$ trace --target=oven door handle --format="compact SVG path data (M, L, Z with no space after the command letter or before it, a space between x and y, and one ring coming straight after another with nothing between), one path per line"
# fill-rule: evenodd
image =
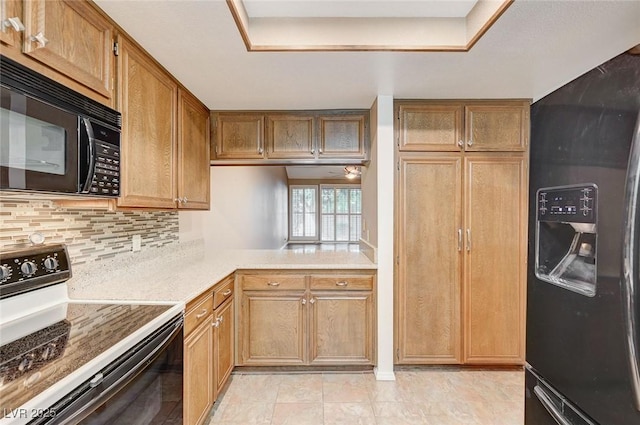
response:
M640 267L638 253L640 249L640 216L637 211L640 206L640 115L639 113L636 123L630 154L625 188L624 219L624 236L622 260L622 275L623 311L625 319L626 334L630 379L634 405L640 412L640 341L638 335L638 313L640 292L638 268Z
M557 424L562 425L573 425L554 404L551 398L541 386L535 385L533 390L535 395L539 399L543 406L553 418Z
M178 336L182 335L183 325L183 318L180 317L138 345L136 351L106 368L50 408L57 413L53 418L41 418L29 424L39 424L58 425L75 424L90 414L103 403L124 387L134 378L151 364Z

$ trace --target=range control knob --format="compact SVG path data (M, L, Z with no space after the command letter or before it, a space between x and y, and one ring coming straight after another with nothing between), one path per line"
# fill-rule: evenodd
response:
M34 262L30 261L25 261L21 266L20 268L22 273L25 277L28 277L32 275L36 272L37 268L36 264Z
M0 265L0 281L3 281L11 276L11 268L8 266L4 265Z
M55 258L51 257L47 257L43 262L44 266L47 271L54 271L58 268L59 264L58 260Z

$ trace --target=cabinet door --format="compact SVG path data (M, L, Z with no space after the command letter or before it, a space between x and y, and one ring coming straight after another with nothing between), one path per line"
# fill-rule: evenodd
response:
M178 198L182 201L178 202L178 208L197 209L209 209L210 195L209 187L210 183L209 144L210 127L209 122L209 111L196 99L184 90L179 90L178 107L178 159L177 163L178 169Z
M214 331L213 359L214 367L215 391L214 396L217 397L227 381L234 367L234 307L233 298L230 298L221 306L215 311L216 324Z
M484 155L465 158L465 272L464 293L465 363L480 363L521 364L524 360L524 338L526 266L527 192L525 161L522 156L492 156Z
M267 156L270 158L304 158L313 159L315 155L313 126L314 120L312 116L280 115L271 115L267 117L267 141L268 151Z
M347 115L321 116L318 119L319 131L319 159L336 157L340 158L361 157L365 157L365 138L366 118L365 114L345 114Z
M232 115L224 114L226 115L219 115L216 120L216 157L219 159L260 159L264 158L264 115L258 115L244 114Z
M22 4L21 0L0 0L0 42L6 45L14 47L19 46L20 40L20 29L19 25L22 24ZM7 19L11 19L13 24L19 27L15 28L11 25L5 25L4 22L11 22Z
M400 169L398 182L397 227L397 252L399 263L397 270L396 301L396 334L397 362L401 364L453 364L461 362L460 297L461 254L461 203L462 165L461 155L436 154L403 154L400 158Z
M184 424L189 425L201 425L208 419L208 412L213 403L213 392L214 388L212 360L213 354L212 350L213 346L213 317L211 313L208 318L200 325L185 339L184 350Z
M472 104L465 107L465 138L467 151L524 151L528 143L529 133L529 104L525 102L518 103L490 104Z
M459 151L463 148L462 137L462 130L463 106L459 103L412 103L404 104L400 103L397 108L397 114L399 122L398 131L399 151Z
M99 13L87 1L57 0L30 0L24 2L25 32L23 40L23 49L24 53L84 85L108 99L112 98L111 77L113 50L113 30L109 21Z
M121 37L118 61L118 105L123 117L122 138L121 196L118 200L118 206L130 207L175 208L176 184L175 169L177 84L144 53L127 40Z
M310 306L310 358L311 364L373 364L373 334L374 330L373 309L373 295L370 291L354 292L333 291L335 292L312 292L309 302Z
M283 293L276 291L248 291L242 293L241 308L241 329L239 345L241 365L296 365L305 364L306 358L305 330L306 312L306 299L303 292L295 293Z

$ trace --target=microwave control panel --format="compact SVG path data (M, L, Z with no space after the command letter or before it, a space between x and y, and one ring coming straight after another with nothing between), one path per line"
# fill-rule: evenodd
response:
M596 223L597 201L597 187L593 184L584 184L586 185L546 188L542 188L537 191L537 217L538 221L566 222L585 223Z
M119 196L120 192L120 155L119 146L98 140L93 140L94 146L94 167L93 178L89 190L91 194L115 197Z

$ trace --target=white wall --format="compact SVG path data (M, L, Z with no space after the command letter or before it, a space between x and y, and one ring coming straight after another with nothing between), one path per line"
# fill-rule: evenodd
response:
M180 241L182 242L204 238L206 249L242 248L247 249L276 249L282 247L286 242L288 234L288 200L287 177L284 167L256 166L213 166L211 170L211 211L191 211L179 213Z
M393 97L389 95L378 95L377 100L377 188L377 256L378 263L377 280L377 308L378 338L377 343L378 363L375 371L377 380L394 380L393 366L394 296L394 185L395 168L394 164Z

